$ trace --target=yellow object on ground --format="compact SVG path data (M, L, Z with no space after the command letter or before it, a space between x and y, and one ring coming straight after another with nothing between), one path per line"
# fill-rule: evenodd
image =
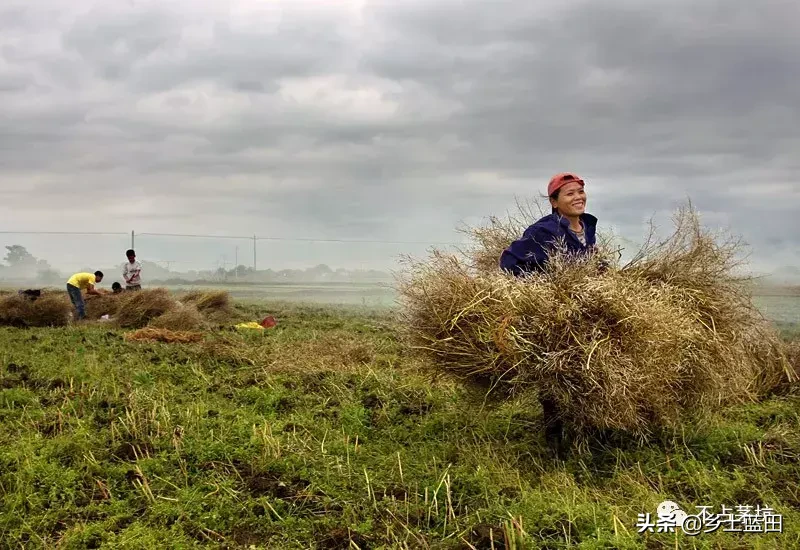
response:
M236 328L241 329L248 329L265 330L263 326L256 322L248 322L246 323L241 323L236 325Z

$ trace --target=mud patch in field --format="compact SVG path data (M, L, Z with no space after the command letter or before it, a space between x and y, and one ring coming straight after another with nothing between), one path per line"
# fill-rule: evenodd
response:
M310 485L308 481L298 478L289 479L284 481L280 476L270 472L261 472L251 471L247 475L243 476L247 487L251 494L255 496L270 496L285 500L290 500L296 498L301 494L305 492Z

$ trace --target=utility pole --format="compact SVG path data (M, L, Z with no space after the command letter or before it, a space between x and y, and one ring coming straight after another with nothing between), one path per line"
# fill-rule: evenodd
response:
M239 249L238 244L235 249L235 279L238 280L238 247Z
M253 240L253 268L254 272L257 272L256 254L257 240L256 236L254 233Z
M133 229L131 232L131 249L135 249L135 233Z

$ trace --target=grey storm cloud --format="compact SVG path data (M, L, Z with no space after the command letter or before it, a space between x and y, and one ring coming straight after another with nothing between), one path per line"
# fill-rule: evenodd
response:
M655 212L665 215L688 196L712 223L726 223L756 248L759 261L771 264L796 262L797 211L800 206L800 138L795 130L800 124L800 4L782 1L575 2L382 0L262 2L239 0L222 9L191 2L7 2L0 9L0 210L6 226L58 227L51 213L60 211L71 226L149 225L181 231L228 232L280 231L287 235L451 240L458 221L496 214L514 206L514 196L539 196L552 173L570 169L588 178L591 210L602 220L637 239L645 231L641 223Z

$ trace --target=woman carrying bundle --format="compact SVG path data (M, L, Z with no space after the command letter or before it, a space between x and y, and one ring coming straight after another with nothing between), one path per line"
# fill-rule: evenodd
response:
M522 236L503 251L499 261L501 269L520 277L532 272L540 272L545 271L549 257L561 242L568 253L579 257L591 254L595 247L597 218L585 212L586 203L585 182L575 174L561 173L551 177L547 192L552 209L552 213L538 220L525 231ZM563 425L556 402L547 396L540 396L544 416L546 440L560 451L563 434Z
M578 255L591 253L596 243L596 230L597 218L585 212L586 203L585 182L574 174L564 173L555 175L550 181L547 192L553 211L530 226L523 234L522 238L513 242L502 254L500 260L500 267L518 276L531 272L544 270L549 256L555 248L558 241L562 239L567 251Z

